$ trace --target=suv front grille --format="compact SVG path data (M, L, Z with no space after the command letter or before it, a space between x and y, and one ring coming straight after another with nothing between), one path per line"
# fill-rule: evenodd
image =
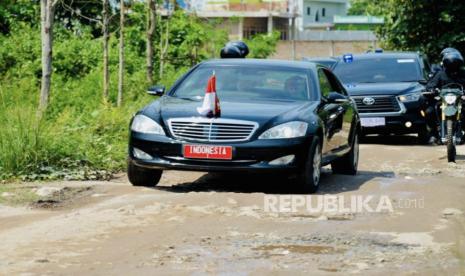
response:
M258 127L257 123L249 121L236 120L217 118L176 118L168 120L169 127L172 134L176 139L204 142L236 142L249 140L250 138Z
M400 104L395 96L366 96L362 97L353 97L357 106L359 113L396 113L401 111ZM364 103L364 98L372 98L374 101L374 103L370 105Z

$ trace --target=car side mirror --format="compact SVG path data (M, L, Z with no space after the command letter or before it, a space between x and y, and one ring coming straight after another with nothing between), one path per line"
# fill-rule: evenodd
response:
M341 94L337 92L330 92L326 99L328 103L344 103L349 102L349 98L348 97Z
M425 85L429 82L426 80L422 80L424 79L418 81L418 82L423 85ZM431 75L430 77L431 73L429 76L429 78L433 77Z
M147 93L150 95L157 96L162 96L164 94L165 90L165 86L161 85L154 85L156 86L152 86L147 89Z

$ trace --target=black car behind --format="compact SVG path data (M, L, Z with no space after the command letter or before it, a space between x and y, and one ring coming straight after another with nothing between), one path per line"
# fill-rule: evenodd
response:
M425 89L424 85L431 71L430 67L425 57L419 53L401 52L389 52L384 53L370 53L355 55L346 55L338 61L334 67L333 71L343 82L350 95L355 101L361 118L363 134L404 134L417 133L422 142L426 142L428 138L425 119L422 110L426 101L421 93Z
M358 162L358 135L360 128L358 115L355 106L340 82L328 69L314 63L247 59L225 59L205 62L194 67L184 76L163 96L138 112L132 120L129 147L128 177L134 185L156 185L164 169L231 172L262 172L296 174L298 183L304 192L314 192L319 186L321 165L331 164L335 173L356 174ZM216 86L221 108L221 118L201 117L197 111L202 102L207 81L214 71L217 81Z

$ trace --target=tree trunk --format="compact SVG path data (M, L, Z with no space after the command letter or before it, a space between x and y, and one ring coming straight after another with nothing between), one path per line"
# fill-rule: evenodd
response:
M147 77L147 81L149 84L153 84L153 55L154 57L153 41L156 25L156 6L154 0L148 0L147 3L148 7L147 12L147 35L146 33L147 38L146 59L147 71L146 73Z
M52 69L52 61L53 39L53 30L54 8L54 3L50 0L40 0L41 10L41 41L42 55L41 59L42 63L42 68L41 91L39 105L39 111L41 115L46 109L48 105L49 101L51 83Z
M123 94L124 82L124 31L125 11L124 0L120 0L120 31L119 52L119 76L118 87L117 106L120 107L122 103Z
M164 71L164 67L165 59L168 49L169 43L169 31L170 15L168 14L165 25L165 34L161 33L160 38L160 52L159 71L159 78L162 79Z
M103 98L105 102L108 101L109 91L109 44L108 46L109 38L109 33L108 28L109 22L108 7L109 5L108 0L103 0L102 13L102 22L103 44Z

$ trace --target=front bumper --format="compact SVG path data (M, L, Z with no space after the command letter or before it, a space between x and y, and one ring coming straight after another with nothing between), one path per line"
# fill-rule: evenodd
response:
M363 118L384 117L386 122L386 126L366 127L362 127L362 132L365 134L399 134L397 135L405 134L418 133L424 131L426 127L426 121L424 117L421 112L423 108L423 102L419 101L420 102L407 103L403 103L402 111L397 114L371 113L369 114L359 113L360 117ZM406 126L409 121L411 125L410 127Z
M234 171L257 172L287 172L291 173L296 172L302 167L306 159L308 150L313 137L307 137L291 139L255 140L246 142L230 143L201 143L181 141L164 136L144 134L132 132L130 136L129 149L129 160L134 164L141 167L166 170L171 169L175 170L229 172ZM205 144L233 146L233 155L232 160L217 160L191 159L183 157L183 144ZM269 162L276 159L288 155L295 155L294 159L291 163L284 165L270 165ZM139 159L134 156L133 148L141 150L153 157L152 159Z

